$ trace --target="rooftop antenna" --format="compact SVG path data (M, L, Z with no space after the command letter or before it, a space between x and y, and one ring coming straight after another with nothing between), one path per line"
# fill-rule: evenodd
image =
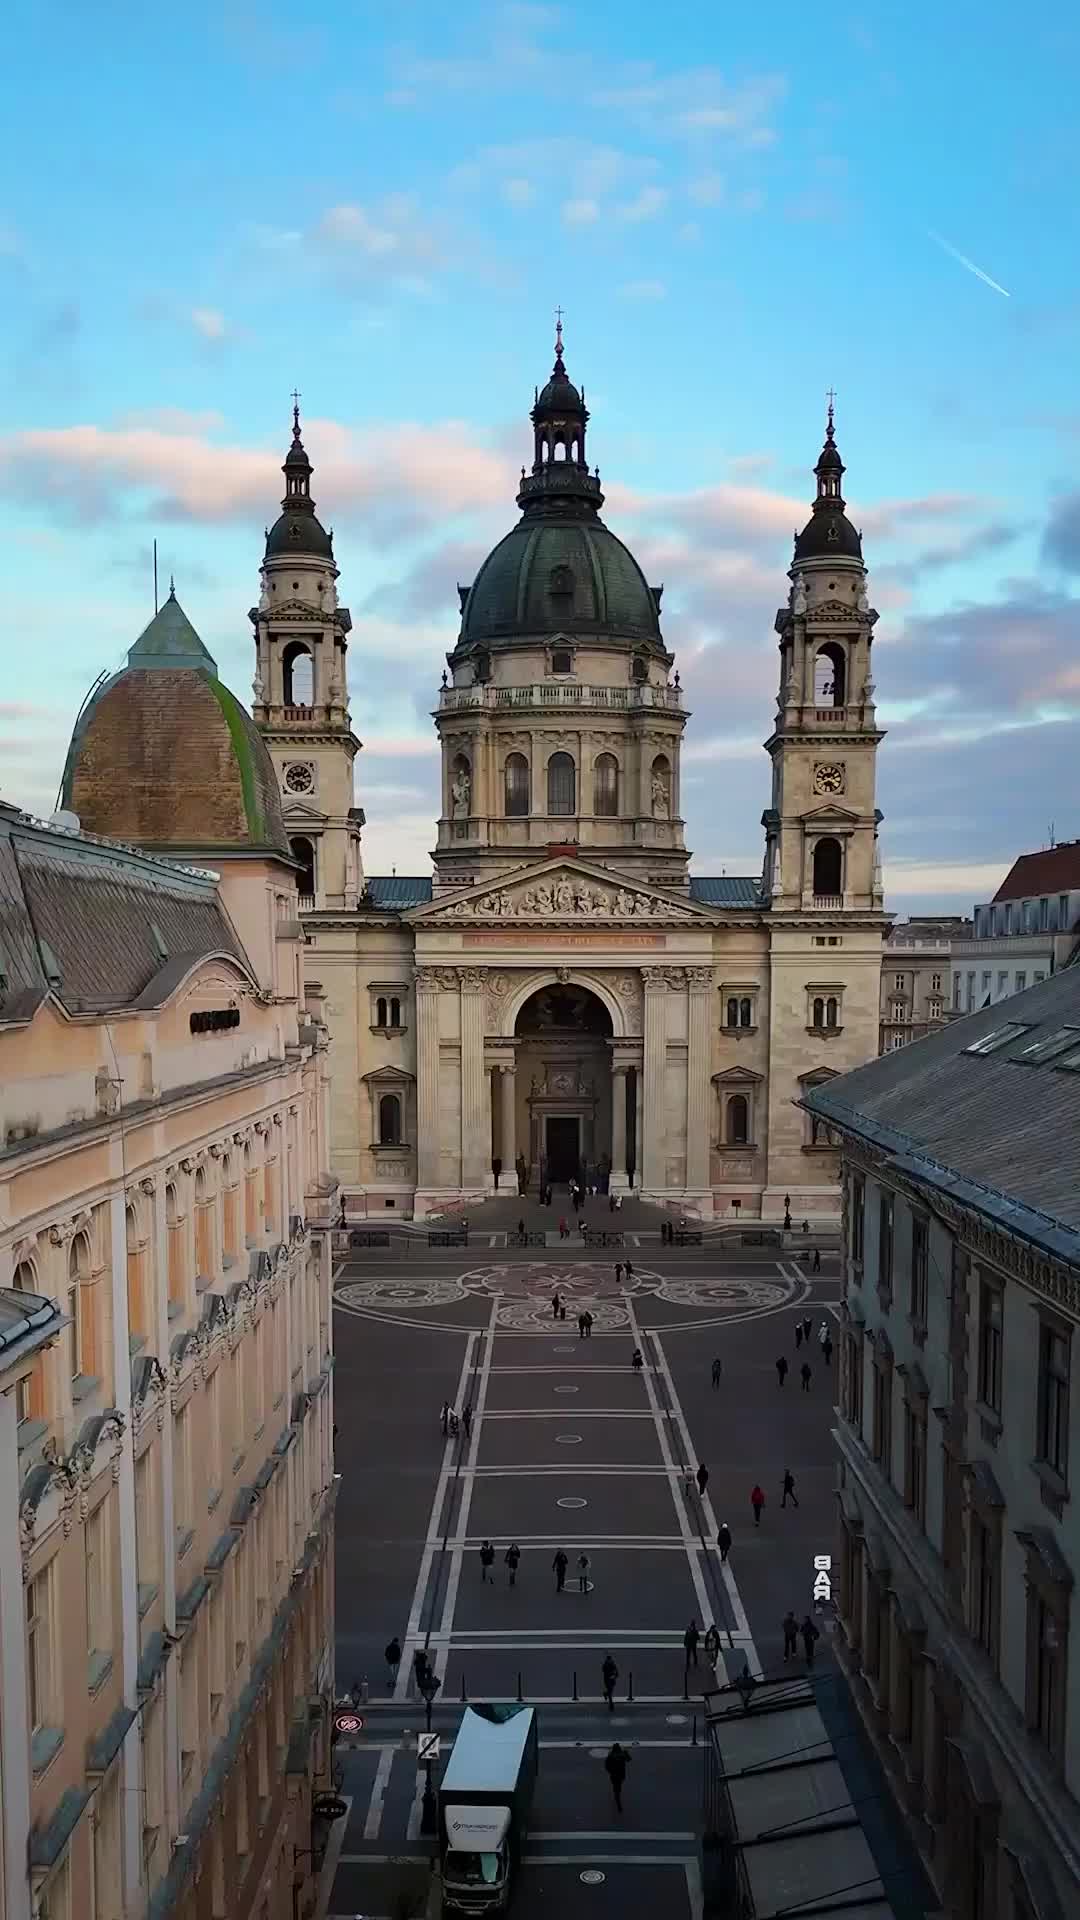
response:
M1055 832L1055 822L1051 820L1049 827L1049 846L1052 850L1056 845Z
M154 597L154 613L157 614L159 609L158 594L157 541L155 536L153 543L153 575Z

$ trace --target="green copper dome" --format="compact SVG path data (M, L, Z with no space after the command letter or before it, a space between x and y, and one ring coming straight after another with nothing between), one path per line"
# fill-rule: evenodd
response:
M498 544L480 568L464 606L459 648L554 632L599 633L662 645L656 599L631 551L593 514L586 523L560 518L547 521L527 516Z

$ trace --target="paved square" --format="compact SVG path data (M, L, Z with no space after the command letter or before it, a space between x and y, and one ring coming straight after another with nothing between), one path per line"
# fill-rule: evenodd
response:
M624 1537L652 1536L668 1538L678 1531L669 1478L663 1471L647 1476L639 1472L613 1469L605 1473L583 1473L559 1470L532 1474L523 1469L504 1476L475 1479L469 1521L469 1538L511 1535L578 1538L604 1536Z
M484 1407L492 1411L553 1410L615 1412L645 1412L649 1407L643 1380L634 1373L629 1363L623 1368L608 1363L604 1368L568 1360L564 1366L544 1364L542 1369L504 1370L496 1339L497 1359L489 1378Z
M552 1414L522 1416L486 1414L477 1458L480 1466L524 1467L546 1464L580 1471L584 1465L661 1467L664 1463L655 1423L650 1412L619 1415L577 1414L561 1410Z

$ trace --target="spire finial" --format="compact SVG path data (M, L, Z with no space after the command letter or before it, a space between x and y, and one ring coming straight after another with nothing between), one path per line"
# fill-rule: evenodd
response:
M170 572L170 585L169 598L175 600L175 586L174 575Z
M556 335L555 348L556 366L561 368L563 359L562 315L563 310L559 304L556 309Z
M299 391L294 389L291 396L293 403L293 435L294 441L299 441L300 437L299 404L301 396Z
M827 391L827 423L826 436L830 441L833 437L834 431L835 391L831 386Z

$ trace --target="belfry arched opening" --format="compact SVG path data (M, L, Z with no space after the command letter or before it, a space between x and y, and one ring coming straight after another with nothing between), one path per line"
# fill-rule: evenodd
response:
M518 1145L528 1162L531 1180L558 1185L577 1179L606 1189L612 1163L612 1021L607 1008L597 995L579 984L559 983L538 988L522 1005L515 1024L515 1059L518 1094Z

